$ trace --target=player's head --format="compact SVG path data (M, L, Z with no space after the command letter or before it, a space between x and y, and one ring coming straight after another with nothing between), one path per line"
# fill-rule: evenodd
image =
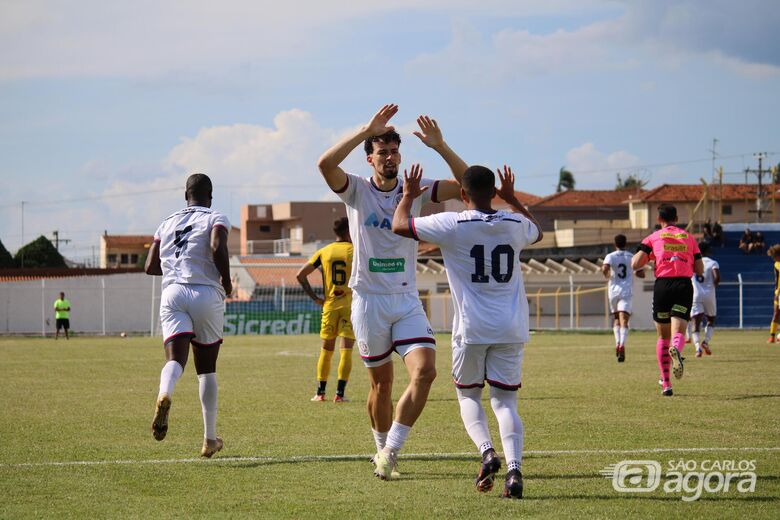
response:
M333 230L338 239L342 241L350 241L349 224L347 217L343 217L334 221Z
M770 247L767 251L768 256L772 257L775 261L780 261L780 244L774 244L774 245Z
M197 173L189 176L186 182L185 193L185 198L190 205L197 205L207 207L211 207L212 195L212 183L208 175Z
M394 179L398 176L399 168L401 161L400 148L401 140L400 135L396 132L392 130L381 135L370 137L365 141L364 146L368 163L371 164L377 174L386 179Z
M710 251L711 247L709 243L707 242L701 242L698 244L700 252L702 256L709 256Z
M64 292L60 292L60 299L63 299L63 301L65 297L65 293Z
M675 206L668 204L661 204L658 208L658 219L659 223L668 224L672 224L677 222L677 211Z
M619 234L614 237L614 243L617 249L625 249L627 243L627 239L625 235L621 234Z
M462 194L462 198L468 203L469 200L476 204L489 205L496 193L495 182L495 176L492 170L486 167L477 165L474 165L467 168L463 175L461 188Z

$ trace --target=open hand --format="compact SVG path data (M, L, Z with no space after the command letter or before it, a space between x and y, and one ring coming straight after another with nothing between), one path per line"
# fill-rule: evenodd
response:
M416 119L421 131L412 132L427 146L433 148L444 143L442 133L436 121L428 116L421 115Z
M365 130L372 136L378 136L394 130L393 126L388 124L389 120L397 113L399 106L394 104L386 104L371 118Z
M414 200L427 190L429 186L420 187L420 182L422 178L422 174L423 170L419 164L413 164L409 173L404 169L404 176L403 193L405 197L410 197Z
M508 202L516 197L514 187L514 182L515 178L510 166L504 165L503 172L498 168L497 171L500 181L500 186L496 194L504 201Z

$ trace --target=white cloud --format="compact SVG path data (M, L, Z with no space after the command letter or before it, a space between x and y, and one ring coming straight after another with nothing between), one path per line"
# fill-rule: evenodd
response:
M640 158L624 150L607 153L598 150L593 143L585 143L580 146L569 150L565 156L566 168L574 174L577 189L612 189L616 186L618 172L624 178L629 175L638 175L648 181L649 172L639 170Z

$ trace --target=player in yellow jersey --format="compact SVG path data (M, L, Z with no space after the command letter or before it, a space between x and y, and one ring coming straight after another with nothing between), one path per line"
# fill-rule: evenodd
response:
M323 341L317 366L317 377L318 383L317 392L311 401L324 401L326 386L337 337L342 337L339 361L337 391L333 402L345 402L344 392L351 371L352 363L351 359L354 337L350 316L352 297L352 291L348 284L352 267L353 247L350 236L348 219L344 217L335 221L333 230L337 237L337 241L317 251L300 270L296 278L310 298L323 308L320 335ZM322 269L324 298L317 295L312 289L308 281L308 275L318 268Z
M770 326L770 336L767 342L770 343L775 343L777 340L778 325L780 322L780 307L778 304L778 297L780 293L780 244L776 244L768 249L767 253L773 260L775 285L773 303L773 317Z

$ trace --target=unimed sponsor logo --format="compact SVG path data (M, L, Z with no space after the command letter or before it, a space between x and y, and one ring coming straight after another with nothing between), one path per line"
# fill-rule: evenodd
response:
M253 313L225 313L224 335L290 335L305 334L319 331L319 319L316 320L316 330L313 329L313 323L318 317L317 313L307 312L294 313L290 312L283 315L276 315L269 319Z

